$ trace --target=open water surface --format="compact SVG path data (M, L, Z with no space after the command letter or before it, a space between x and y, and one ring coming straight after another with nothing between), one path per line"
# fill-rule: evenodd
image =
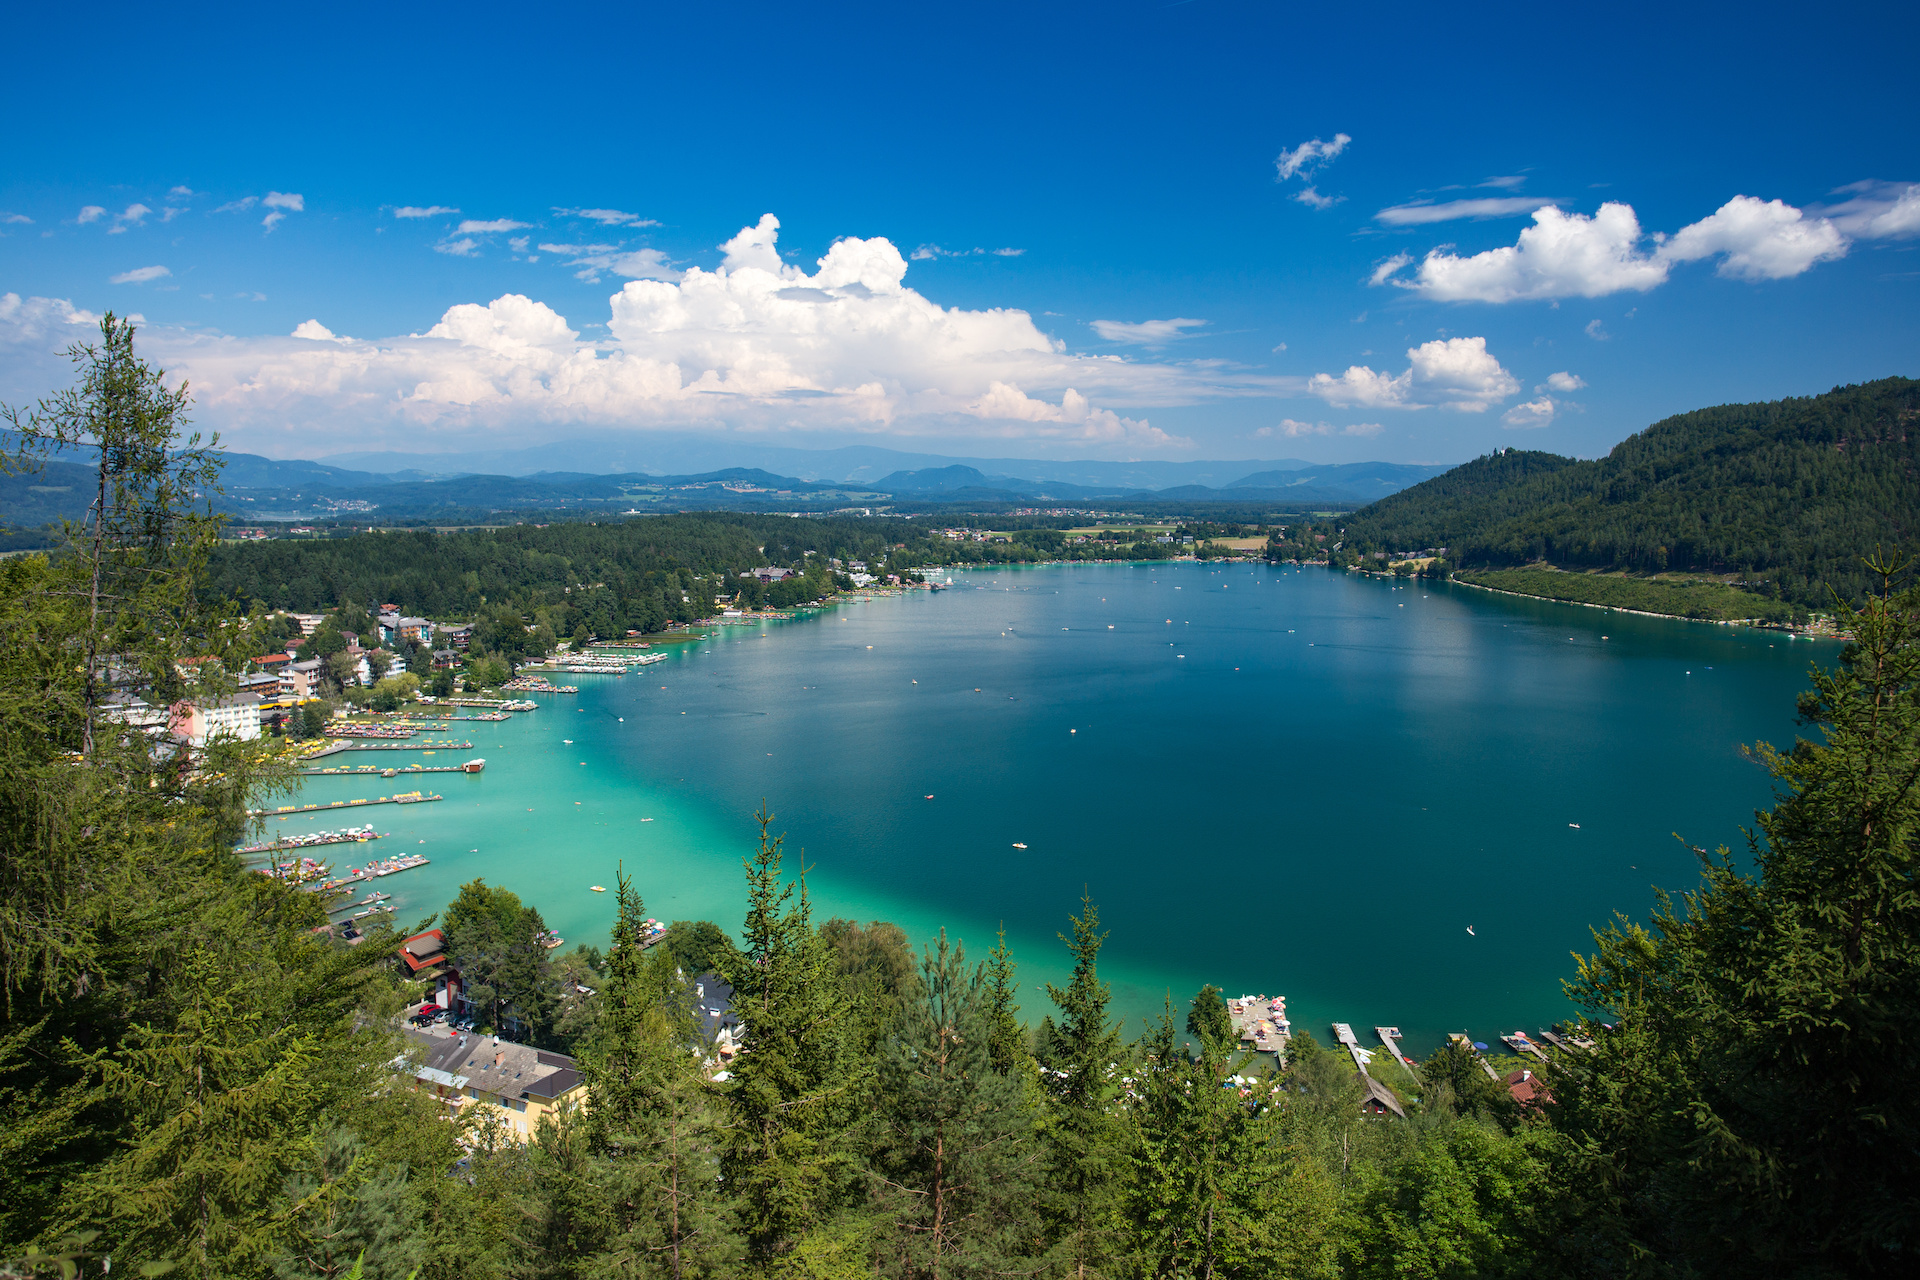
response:
M1559 989L1591 927L1621 912L1644 920L1656 885L1684 890L1698 879L1691 845L1734 844L1770 796L1769 779L1739 753L1743 742L1789 743L1809 661L1834 662L1836 644L1508 597L1456 586L1396 585L1326 570L1174 563L957 572L952 590L848 603L804 619L728 627L626 677L555 676L582 686L506 723L456 723L472 752L348 754L337 763L489 761L482 776L307 780L301 802L437 789L446 801L268 823L270 833L368 822L392 836L339 855L428 853L432 865L383 879L406 925L443 906L467 879L507 885L536 906L568 942L605 943L617 866L636 881L652 915L739 924L754 808L764 799L788 836L789 869L804 847L816 914L894 920L922 943L944 926L980 958L1004 922L1033 1020L1051 1008L1036 984L1066 979L1061 931L1085 887L1111 933L1100 963L1132 1035L1171 992L1178 1015L1199 985L1288 997L1293 1022L1326 1041L1329 1021L1400 1025L1416 1052L1463 1028L1479 1039L1549 1024L1571 1012Z

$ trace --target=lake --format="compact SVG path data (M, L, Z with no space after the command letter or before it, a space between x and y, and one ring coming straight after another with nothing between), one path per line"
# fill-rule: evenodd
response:
M1480 1038L1547 1025L1571 1012L1560 990L1591 928L1620 912L1644 920L1656 885L1685 890L1698 880L1690 845L1740 844L1771 784L1739 748L1758 739L1789 743L1809 661L1834 662L1837 644L1497 595L1462 586L1391 583L1315 568L1161 562L956 572L952 589L847 603L805 618L727 627L625 677L556 676L582 686L504 724L458 724L473 751L344 756L343 763L488 759L484 774L385 780L308 779L302 801L331 801L430 784L446 801L352 815L392 834L364 852L430 854L432 865L385 879L407 925L444 905L472 877L513 888L573 944L606 941L617 865L636 881L652 915L739 924L756 805L772 808L795 869L804 848L816 914L894 920L923 942L943 926L980 958L1002 923L1019 964L1026 1018L1051 1009L1037 984L1066 978L1062 931L1085 889L1111 932L1100 963L1131 1036L1171 993L1178 1015L1200 984L1287 997L1293 1021L1326 1042L1329 1021L1398 1024L1418 1052L1458 1029ZM344 825L337 817L269 823L272 832Z

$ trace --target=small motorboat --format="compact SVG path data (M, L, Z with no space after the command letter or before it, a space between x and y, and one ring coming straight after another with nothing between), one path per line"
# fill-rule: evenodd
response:
M589 887L591 891L597 893L603 893L607 890L602 886L594 885Z
M1469 925L1470 926L1466 926L1466 931L1471 935L1476 936L1475 931L1473 926Z
M1014 842L1012 845L1013 848L1024 850L1028 848L1027 844L1020 842Z

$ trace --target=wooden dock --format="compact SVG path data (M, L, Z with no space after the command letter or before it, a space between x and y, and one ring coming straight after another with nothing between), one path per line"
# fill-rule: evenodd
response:
M407 751L472 750L474 745L469 741L461 742L340 740L310 754L307 759L312 760L344 752L357 751Z
M379 777L387 775L388 770L378 766L360 766L331 769L303 770L300 776L357 777ZM392 769L394 775L403 775L446 772L467 772L463 764L438 766L411 765Z
M395 796L332 802L327 804L310 804L302 806L283 806L268 810L248 810L248 817L287 818L305 816L334 811L392 803L403 804L430 803L444 798L438 794L423 795L417 792Z

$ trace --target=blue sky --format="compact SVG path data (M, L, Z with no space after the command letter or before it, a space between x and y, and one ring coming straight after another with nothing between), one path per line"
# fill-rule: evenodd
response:
M1907 61L1920 27L1912 6L1548 9L1544 6L1316 8L1195 1L1172 5L910 7L379 7L36 10L13 19L0 212L0 399L30 400L64 379L58 350L108 307L143 317L145 350L195 385L198 420L241 448L291 458L378 447L429 452L649 431L733 434L804 447L862 442L985 455L1455 461L1508 444L1593 456L1662 415L1726 401L1771 399L1920 368L1920 83Z

